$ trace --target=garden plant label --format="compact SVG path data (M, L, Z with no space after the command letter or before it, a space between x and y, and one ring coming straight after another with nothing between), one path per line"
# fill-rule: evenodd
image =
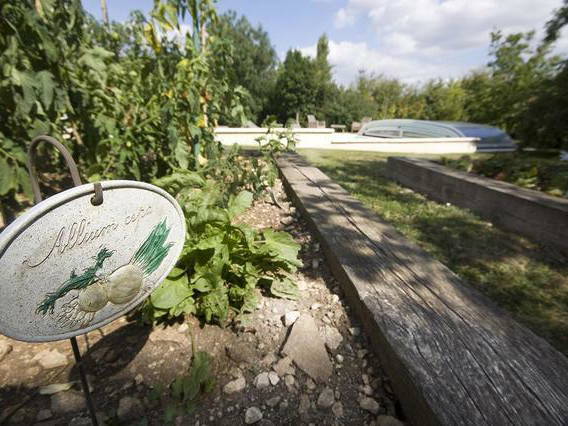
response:
M108 323L142 302L167 276L174 266L182 250L185 236L185 222L181 208L171 196L161 189L150 184L128 181L102 181L104 201L101 205L92 205L93 185L87 184L59 193L36 205L6 228L0 236L0 332L12 338L27 341L48 341L64 339L85 333Z

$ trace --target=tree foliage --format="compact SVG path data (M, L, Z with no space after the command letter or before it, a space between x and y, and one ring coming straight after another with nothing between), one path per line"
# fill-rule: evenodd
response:
M220 37L213 35L206 39L204 27L215 23L217 18L212 0L158 1L149 17L136 12L126 24L103 25L86 15L79 0L37 0L39 1L5 2L0 7L0 58L2 76L0 93L0 196L11 198L17 191L28 191L27 176L24 166L26 145L35 136L46 133L66 142L87 178L92 180L106 178L131 178L147 180L167 174L175 167L193 167L206 157L214 154L213 129L217 122L242 117L242 90L229 84L224 73L232 61L230 45ZM190 19L194 30L185 32L182 19Z
M297 113L303 116L314 113L317 103L319 84L317 78L316 67L314 62L297 50L289 50L284 61L279 69L273 94L271 100L271 112L278 117L278 119L285 123L289 118L295 117Z
M273 90L276 76L276 69L278 62L276 53L271 44L268 34L261 26L253 27L245 16L237 17L236 12L230 11L220 16L217 25L211 27L210 32L227 41L232 50L232 60L230 66L224 70L230 86L235 87L241 86L248 91L248 96L243 101L244 105L252 120L260 123L267 113L269 98Z

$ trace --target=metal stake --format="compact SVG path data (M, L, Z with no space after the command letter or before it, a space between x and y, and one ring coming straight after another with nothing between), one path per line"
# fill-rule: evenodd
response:
M47 142L54 146L63 156L70 171L74 186L80 186L82 183L79 175L77 166L70 153L65 146L52 137L43 135L33 139L28 150L28 159L27 164L34 196L34 200L36 204L42 201L43 198L41 194L35 166L36 154L36 149L40 142ZM78 367L83 391L93 426L98 426L98 421L96 415L95 407L92 399L86 374L82 363L82 359L76 337L70 338L76 364ZM102 192L100 184L95 184L96 202L92 203L98 205L102 203Z
M95 408L90 392L86 374L83 366L82 359L76 338L77 337L71 337L70 339L76 363L80 374L81 382L87 405L91 418L92 426L98 426L98 420L97 420Z

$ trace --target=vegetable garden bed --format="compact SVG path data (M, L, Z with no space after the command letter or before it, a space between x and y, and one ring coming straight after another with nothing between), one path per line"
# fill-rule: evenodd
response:
M302 152L312 162L397 229L448 267L468 283L482 292L511 313L518 320L546 339L565 354L568 354L568 260L556 251L547 249L513 233L503 231L465 209L428 200L423 196L386 178L386 156L371 153L319 151L307 150Z
M448 203L470 210L489 220L495 225L528 237L539 243L555 247L568 255L568 230L565 226L568 222L568 200L550 196L541 192L519 187L519 186L455 170L430 161L420 159L392 157L387 162L387 173L388 177L439 202Z
M253 312L230 327L202 323L193 315L153 327L140 325L134 316L126 317L78 339L87 368L97 409L107 424L175 424L244 425L248 409L256 406L264 417L256 424L370 424L378 419L397 426L401 414L388 377L371 351L367 338L346 302L342 291L331 275L317 244L277 184L273 191L278 206L272 201L258 201L234 221L257 228L289 232L301 247L299 256L303 266L289 277L298 285L300 298L295 300L272 297L269 293L259 294ZM8 424L31 424L43 418L52 425L88 422L85 405L77 383L78 378L68 341L34 344L18 342L0 335L0 422L5 419ZM312 316L318 329L318 336L327 342L333 373L327 383L319 383L294 364L287 365L280 351L287 340L292 326L283 323L284 314L295 311ZM187 383L192 392L185 397L175 394L173 383ZM277 373L278 381L272 375L267 387L258 376L269 372ZM361 398L371 398L378 404L364 409L360 404ZM327 406L323 393L330 396L332 405Z
M457 158L441 158L439 163L457 170L464 171L486 177L511 183L526 188L541 191L553 196L568 197L568 161L562 161L558 159L558 153L550 153L538 155L530 153L520 153L489 155L464 156Z
M394 230L321 172L297 155L283 155L277 159L287 188L297 206L305 213L321 241L330 266L365 325L378 354L392 376L395 389L405 397L402 402L412 422L418 424L564 424L568 416L568 395L567 390L568 360L542 339L514 321L490 301L461 281L457 276Z

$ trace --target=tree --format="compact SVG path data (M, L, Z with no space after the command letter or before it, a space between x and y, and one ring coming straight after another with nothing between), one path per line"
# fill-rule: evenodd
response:
M568 149L568 61L564 60L559 65L559 70L556 75L545 80L541 85L539 95L529 100L526 111L519 127L519 133L522 138L533 146L551 148ZM564 0L563 6L554 11L554 16L547 23L545 28L546 32L544 44L552 44L557 40L563 27L568 23L568 0Z
M559 59L550 55L550 44L546 43L534 47L534 32L511 34L505 37L501 32L494 32L492 36L490 52L492 59L489 63L485 75L479 73L465 78L463 84L468 94L466 109L471 120L495 125L507 131L514 137L519 136L520 126L526 114L528 103L539 97L545 81L555 75Z
M245 102L245 106L249 111L253 120L260 123L267 112L267 105L275 83L276 73L276 68L278 64L278 59L267 32L259 25L255 29L245 16L238 17L234 11L230 11L219 17L219 24L209 30L212 34L224 39L231 46L233 61L230 67L226 71L231 87L241 86L247 90L250 95Z
M553 42L557 40L560 34L561 29L568 23L568 0L564 0L562 6L554 11L554 15L552 19L548 21L545 27L546 33L545 42Z
M332 117L328 115L327 106L332 98L335 86L332 80L332 68L328 61L329 51L329 42L325 33L319 39L317 45L316 57L314 62L316 73L316 78L318 85L316 97L316 110L314 111L318 116L318 118L324 118L327 122L332 121Z
M277 116L280 121L285 122L290 118L295 117L297 112L302 115L314 113L318 104L318 91L320 87L317 76L317 69L314 61L309 58L302 55L300 51L296 50L289 50L283 63L279 69L274 91L271 102L271 112Z
M424 114L424 118L430 120L461 121L465 119L464 108L466 97L466 93L459 82L455 81L445 82L439 79L430 81L424 86L423 93L425 103Z

